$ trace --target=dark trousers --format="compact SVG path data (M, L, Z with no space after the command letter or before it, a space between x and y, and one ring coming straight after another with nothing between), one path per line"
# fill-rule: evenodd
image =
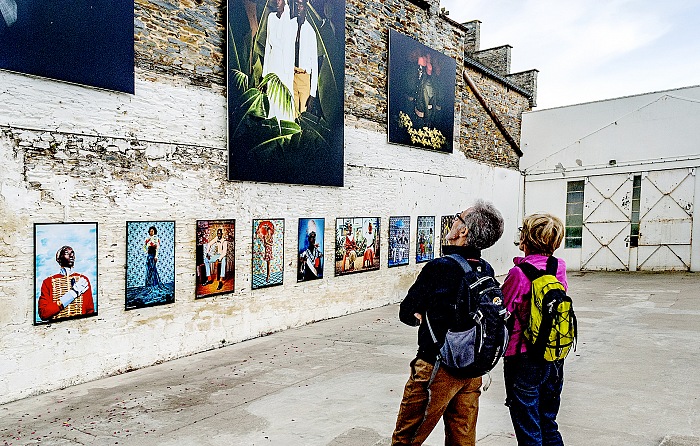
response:
M529 358L527 354L519 354L504 358L504 376L506 391L506 404L509 409L517 440L519 446L563 446L563 441L557 425L556 418L560 405L560 398L563 385L563 360L550 362L542 360Z

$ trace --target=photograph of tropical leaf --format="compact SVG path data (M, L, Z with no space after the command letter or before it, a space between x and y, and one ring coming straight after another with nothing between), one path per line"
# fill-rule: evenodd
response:
M345 0L229 0L228 9L228 179L232 180L313 185L342 186L344 168L343 149L344 122Z

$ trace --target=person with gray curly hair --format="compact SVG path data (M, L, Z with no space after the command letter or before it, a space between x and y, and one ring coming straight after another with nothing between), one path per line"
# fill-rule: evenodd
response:
M488 248L495 244L503 234L504 226L503 218L500 212L490 203L483 200L477 200L473 206L455 215L455 223L459 222L463 225L453 225L450 231L446 237L447 244L454 245L459 243L453 243L459 240L460 234L466 230L465 239L463 245L471 247L480 250Z
M410 326L418 326L418 351L410 366L411 370L400 407L395 430L392 437L392 445L420 445L424 442L440 419L444 419L445 445L476 445L476 426L482 377L475 378L461 375L459 370L439 367L433 377L434 363L440 347L434 342L425 320L425 313L430 311L430 324L437 340L443 343L448 330L456 325L455 307L461 283L465 273L458 261L448 256L457 255L467 261L474 270L493 276L493 269L481 256L481 251L495 244L503 233L504 223L501 213L489 202L478 200L471 207L455 214L450 231L442 242L444 256L431 261L425 265L400 305L399 320Z

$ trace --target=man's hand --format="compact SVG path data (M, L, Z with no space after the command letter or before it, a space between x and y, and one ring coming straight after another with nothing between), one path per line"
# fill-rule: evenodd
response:
M414 313L414 315L419 322L420 325L422 322L422 315L419 313Z
M82 294L88 289L89 285L89 284L86 278L82 277L73 285L72 289L76 291L77 295L81 295Z
M61 304L64 308L71 304L78 296L82 294L88 289L89 285L88 281L82 276L71 288L71 289L62 296L60 300Z

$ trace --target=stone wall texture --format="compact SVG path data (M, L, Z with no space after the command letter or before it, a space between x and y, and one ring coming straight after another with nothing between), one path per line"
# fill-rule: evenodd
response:
M428 12L404 0L347 2L347 52L345 146L345 187L339 188L226 181L226 129L224 4L208 0L137 0L135 6L135 95L129 95L0 71L0 307L0 403L165 361L316 321L400 301L423 265L415 265L415 226L411 228L411 265L387 269L388 216L409 215L414 226L418 215L452 215L477 198L492 200L503 212L507 232L498 244L484 253L500 274L505 273L516 250L512 242L519 224L522 181L516 156L466 86L461 73L467 30L437 15L438 1L432 0ZM450 155L386 143L386 93L387 34L390 26L457 59L456 150ZM33 327L33 224L91 221L98 222L99 316ZM374 216L381 217L381 270L336 278L328 267L323 280L297 284L295 270L298 219L305 216L326 218L326 257L333 258L335 217ZM174 304L124 311L126 220L174 220L176 225L175 267L176 299ZM235 256L235 292L194 300L196 219L236 219ZM250 290L252 218L286 218L284 286ZM469 74L517 141L521 114L528 106L528 98L471 69Z
M502 76L508 75L510 73L511 59L511 51L512 47L508 45L504 45L495 48L479 51L473 54L474 59L487 66L498 74Z

